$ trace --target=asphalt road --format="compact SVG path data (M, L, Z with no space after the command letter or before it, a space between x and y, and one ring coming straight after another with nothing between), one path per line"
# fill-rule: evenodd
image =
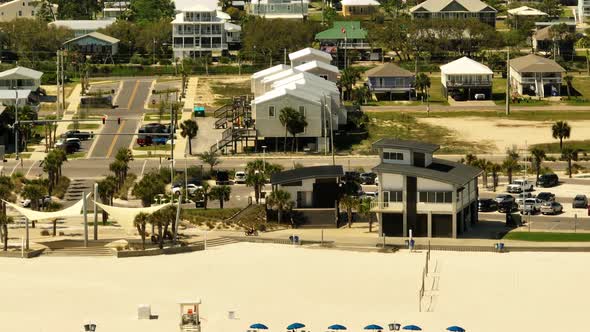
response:
M120 148L129 147L135 138L132 134L136 132L144 112L144 104L150 93L151 80L127 80L122 82L118 96L114 103L120 107L110 110L100 110L110 121L106 122L100 134L105 135L97 135L95 139L97 140L90 154L90 158L112 158ZM119 117L121 119L120 124L116 121Z

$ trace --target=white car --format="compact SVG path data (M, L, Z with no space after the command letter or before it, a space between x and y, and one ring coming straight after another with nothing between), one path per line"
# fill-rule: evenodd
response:
M246 182L246 173L242 171L236 171L234 177L234 183L237 184L242 184Z
M521 209L520 207L520 213L523 214L535 214L540 211L542 203L544 203L542 201L536 198L528 198L524 200L524 202Z
M524 193L520 193L516 198L516 202L519 207L523 204L525 199L533 197L531 193L529 192L522 192Z
M519 193L527 191L532 191L533 189L533 183L528 181L529 180L524 180L520 179L522 180L514 180L513 183L509 184L506 190L510 193Z
M189 195L195 195L197 191L203 188L202 186L198 186L194 184L188 184L187 187L187 191ZM172 193L175 195L179 195L181 192L183 188L183 186L176 186L172 188Z

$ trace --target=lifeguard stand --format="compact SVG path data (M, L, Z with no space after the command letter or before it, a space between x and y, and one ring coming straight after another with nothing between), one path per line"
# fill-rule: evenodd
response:
M179 302L180 308L180 331L187 332L200 332L201 330L199 312L199 306L201 303L201 299L190 301L183 301Z

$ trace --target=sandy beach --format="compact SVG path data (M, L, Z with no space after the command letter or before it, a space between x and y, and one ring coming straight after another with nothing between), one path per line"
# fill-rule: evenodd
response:
M559 142L551 137L551 127L554 122L546 121L529 121L485 118L468 117L464 118L423 118L418 121L434 125L446 127L456 132L459 139L477 143L494 144L497 150L489 152L503 153L509 148L515 145L524 147L525 141L529 145L543 143L552 143ZM583 121L570 121L569 123L572 128L571 140L585 140L590 139L590 121Z
M97 323L99 331L178 331L178 300L202 298L203 332L246 331L249 324L260 321L275 331L283 331L288 324L298 321L308 325L307 331L325 331L328 324L339 323L347 326L349 331L361 331L366 324L375 323L383 326L393 322L419 325L426 331L442 331L450 325L459 325L470 331L546 331L550 325L559 325L562 331L585 331L586 300L590 294L590 287L586 281L590 272L587 263L590 254L572 253L475 253L433 252L424 305L430 312L418 312L418 291L426 254L403 251L392 254L299 248L290 246L239 243L190 254L129 259L41 257L33 260L3 259L0 280L3 286L0 316L5 331L79 331L83 323L91 320ZM138 321L136 317L138 304L152 304L152 314L160 316L157 320ZM229 310L235 310L237 319L228 319Z

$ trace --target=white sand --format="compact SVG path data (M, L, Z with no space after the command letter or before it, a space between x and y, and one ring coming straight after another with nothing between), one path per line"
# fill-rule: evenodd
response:
M525 253L498 254L433 252L431 266L436 266L440 277L432 312L418 312L417 294L420 274L424 263L424 254L401 252L393 254L365 253L331 250L316 250L277 245L237 244L190 254L131 259L42 257L34 260L2 259L0 317L4 331L76 331L90 318L98 324L98 331L177 331L178 315L177 300L202 297L203 332L245 331L252 322L262 322L271 327L271 331L284 331L285 326L296 321L304 322L311 331L324 331L329 324L338 323L348 326L350 331L359 331L369 322L384 325L394 321L422 326L425 331L443 331L448 326L456 324L473 331L534 331L547 330L547 324L558 324L566 331L584 331L585 315L590 286L586 281L590 270L586 264L589 254ZM136 321L137 304L151 303L153 314L160 315L158 320ZM227 310L237 310L238 320L227 320Z
M499 119L489 118L467 117L465 118L421 118L419 121L435 125L443 126L455 131L460 139L476 143L492 143L497 147L496 151L490 151L504 153L506 149L512 147L513 145L524 146L525 142L529 145L541 143L553 143L559 141L552 138L551 129L553 122L547 121L530 121ZM590 139L590 121L585 120L581 121L570 121L568 122L572 128L571 140L585 140Z

